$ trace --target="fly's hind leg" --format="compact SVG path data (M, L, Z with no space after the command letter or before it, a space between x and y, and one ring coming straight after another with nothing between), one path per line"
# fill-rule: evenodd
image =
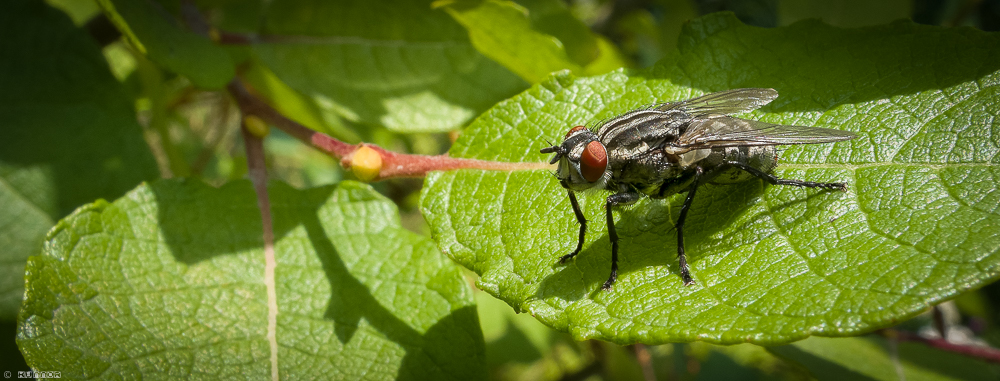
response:
M612 246L612 261L611 272L609 277L602 287L603 290L609 290L617 279L618 243L619 238L616 231L612 212L614 207L620 205L627 205L635 203L642 196L638 193L633 191L624 191L607 197L606 212L607 224L609 236Z
M846 191L847 187L846 183L822 183L791 179L782 179L768 173L766 173L757 168L751 166L744 163L732 161L727 161L723 164L738 168L772 184L779 185L786 185L802 187L827 189L834 190Z
M578 202L573 191L568 191L571 204L577 220L580 226L578 242L576 249L569 254L562 256L559 260L560 263L564 263L577 255L581 251L585 238L587 221L581 210Z
M677 231L678 259L682 278L684 286L689 286L695 283L690 274L689 267L687 263L684 246L683 233L683 229L687 214L694 199L696 191L703 181L704 170L700 167L696 167L691 184L688 189L688 193L684 203L681 208L678 220L675 226Z

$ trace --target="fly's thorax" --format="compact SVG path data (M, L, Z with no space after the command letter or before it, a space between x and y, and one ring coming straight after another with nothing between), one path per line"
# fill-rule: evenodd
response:
M654 149L643 151L626 151L620 149L609 153L609 168L611 174L609 184L627 184L633 188L649 195L654 194L646 190L657 187L665 181L681 176L683 168L678 166L676 158L669 155L662 149Z
M599 127L597 134L607 150L612 183L630 184L638 189L655 184L660 184L666 178L672 178L679 174L678 160L672 160L663 148L676 142L684 127L691 118L685 113L677 111L662 111L650 108L633 111L607 121Z
M683 127L691 120L690 116L684 113L675 111L664 112L653 109L642 109L633 111L612 119L602 124L599 128L597 134L599 138L609 151L616 153L611 157L628 157L634 154L646 152L654 148L663 146L668 143L675 142L681 133Z

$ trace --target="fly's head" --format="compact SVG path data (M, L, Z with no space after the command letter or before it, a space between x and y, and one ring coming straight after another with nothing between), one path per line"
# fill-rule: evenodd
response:
M562 144L541 149L540 153L555 153L554 157L550 160L550 164L560 163L555 174L565 188L575 191L582 191L596 186L601 187L607 181L608 161L607 151L594 132L582 126L576 126L569 130Z

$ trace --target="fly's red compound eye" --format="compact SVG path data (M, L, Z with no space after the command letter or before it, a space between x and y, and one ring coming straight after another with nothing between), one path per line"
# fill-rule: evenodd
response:
M571 135L577 131L583 130L586 127L582 126L576 126L572 128L567 132L566 137L567 138Z
M598 141L591 141L585 148L581 156L581 173L586 180L592 183L598 181L603 175L607 167L607 155L605 147Z

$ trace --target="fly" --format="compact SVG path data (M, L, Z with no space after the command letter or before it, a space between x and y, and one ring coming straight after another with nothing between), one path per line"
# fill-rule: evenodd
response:
M773 101L779 95L774 89L748 88L714 93L683 101L662 103L632 111L605 121L592 130L579 125L570 129L562 144L541 149L541 153L556 153L549 163L559 163L555 174L562 186L568 190L569 199L580 227L576 250L559 258L563 264L580 253L585 238L587 221L580 208L574 192L601 188L615 193L606 198L606 220L612 248L611 274L601 289L609 290L617 279L618 239L612 214L613 207L633 204L643 196L660 199L682 192L688 193L676 222L678 259L684 286L695 283L690 274L685 254L683 235L685 219L698 188L705 183L731 183L760 178L772 184L846 191L846 183L824 183L779 178L771 173L777 162L777 145L828 143L853 139L855 133L825 128L783 125L737 118L729 115L755 110Z

